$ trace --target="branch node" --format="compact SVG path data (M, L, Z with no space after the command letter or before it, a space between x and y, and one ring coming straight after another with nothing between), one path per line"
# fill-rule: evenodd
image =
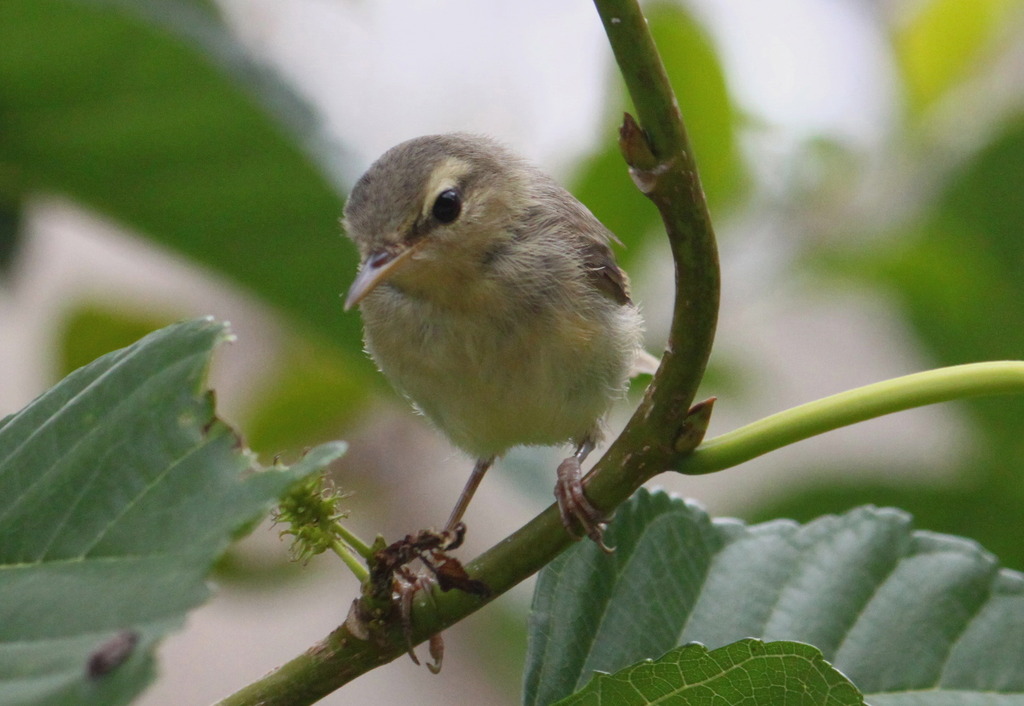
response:
M656 191L660 176L670 171L676 160L660 161L652 151L649 138L646 133L629 113L624 113L623 123L620 129L619 147L625 161L629 167L629 173L634 183L641 192L649 197Z
M658 161L651 148L649 139L646 133L639 125L631 114L626 112L623 117L623 123L619 130L619 145L622 156L629 167L645 171L658 167Z
M702 441L706 433L715 402L718 398L712 397L691 406L674 440L674 450L678 453L688 453L696 448Z
M360 599L356 598L352 602L347 616L344 622L344 626L352 636L367 643L371 638L369 626L371 620L371 616L366 615L365 607Z

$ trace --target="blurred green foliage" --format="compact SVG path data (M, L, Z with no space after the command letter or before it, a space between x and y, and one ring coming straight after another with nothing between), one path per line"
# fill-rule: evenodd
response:
M292 450L329 436L364 407L369 386L381 383L362 353L358 316L342 313L339 297L356 266L355 252L338 233L344 190L337 175L340 148L325 140L309 107L255 60L221 23L210 0L1 0L0 5L0 273L15 255L23 204L35 195L57 193L128 226L143 236L246 288L293 324L283 348L281 370L242 428L256 449L267 454ZM904 209L881 227L891 237L859 237L880 226L838 220L849 196L842 191L866 171L869 160L818 137L805 144L806 163L821 157L823 144L833 151L816 183L795 185L773 206L800 224L845 229L850 245L830 250L819 232L803 232L807 255L792 268L813 267L825 289L851 277L864 286L884 288L935 365L1024 355L1024 114L992 115L1000 101L956 102L956 91L979 84L1007 49L1024 41L1020 3L1013 0L926 0L895 20L876 14L882 36L888 37L903 112L883 148L908 178L942 185L906 218ZM857 480L867 468L830 466L829 480L752 513L748 520L786 515L803 521L865 503L898 505L914 513L921 528L969 536L993 551L1009 567L1024 568L1024 546L1016 519L1024 496L1024 401L1009 399L965 402L978 437L976 452L943 487ZM711 35L683 5L662 1L647 6L651 27L671 75L716 220L752 208L753 175L742 147L745 124ZM615 75L599 149L581 158L573 190L629 247L620 255L627 270L639 266L643 237L660 226L657 211L633 187L612 137L628 102ZM166 314L100 310L87 303L67 317L61 344L61 367L67 371L166 322ZM994 121L1002 126L959 158L937 163L933 156L951 151L932 121L938 113L972 134ZM756 374L728 370L718 361L707 392L757 387ZM520 642L504 639L508 615L491 613L491 630L504 638L487 642L507 673ZM545 469L545 496L550 492L550 469Z
M340 426L350 423L370 398L372 389L361 376L354 375L345 358L339 357L334 349L310 339L297 338L283 342L281 373L273 382L244 424L247 442L261 454L274 455L296 450L306 445L334 439Z
M930 117L927 113L909 115L907 151L913 157L911 174L930 184L939 170L941 187L917 209L915 217L890 224L887 238L875 238L856 252L819 252L809 260L814 267L826 265L825 287L845 277L885 291L936 366L1024 357L1024 181L1024 113L988 116L985 103L960 105L959 121L987 122L994 116L997 127L969 158L935 165L932 155L943 150L943 144L920 144L931 133L914 129ZM804 489L753 514L756 519L783 515L806 521L825 512L839 512L861 503L892 504L912 511L921 527L969 536L996 553L1007 566L1024 569L1024 549L1018 525L1013 521L1024 501L1024 400L1014 397L963 401L976 435L971 455L955 473L955 481L934 487L909 485L895 477L892 483L850 481L865 476L858 468L837 469L829 474L837 481ZM903 58L907 94L922 110L958 89L956 79L966 79L966 57L988 55L1007 43L1008 20L1019 42L1023 31L1021 5L1012 16L1009 2L983 2L973 5L940 0L923 6L920 16L896 35L896 52ZM854 241L869 242L848 226ZM949 55L964 59L954 67L948 64Z
M229 277L362 362L358 317L343 316L336 298L345 281L338 274L355 268L355 254L337 232L343 194L335 178L338 149L328 147L308 106L248 54L202 3L153 0L130 3L71 0L6 0L0 7L0 171L4 202L40 193L59 193L85 205Z
M832 253L821 254L835 278L851 278L886 291L937 366L989 360L1020 359L1024 354L1024 204L1019 195L1024 187L1024 115L1007 122L975 156L950 171L945 185L912 222L904 225L873 247L839 259ZM753 514L758 520L782 515L805 521L826 512L839 512L862 503L896 505L913 513L922 527L969 536L997 554L1008 567L1024 569L1024 548L1017 525L1009 521L1024 503L1024 401L1016 396L963 401L977 438L966 462L954 472L955 481L933 487L909 486L895 477L891 483L849 481L866 475L856 468L836 469L836 482L804 489Z
M114 311L108 307L96 304L84 303L67 314L61 326L61 335L58 341L58 350L56 378L60 379L102 355L129 345L181 317L171 316L161 316L155 312L132 312L121 309Z
M250 416L246 432L260 451L274 453L321 440L364 408L368 385L380 384L362 352L358 317L342 313L338 297L356 266L355 253L337 231L345 191L337 175L341 149L325 139L311 109L248 52L223 24L209 0L5 0L0 9L0 263L9 263L17 249L23 203L37 194L58 193L91 208L246 288L295 324L282 348L281 372ZM904 110L883 147L909 178L940 187L880 226L837 220L854 195L843 192L867 171L868 158L816 137L807 140L804 157L822 173L813 183L794 184L772 208L789 216L805 242L805 256L793 268L813 267L826 289L845 279L885 290L936 365L1024 355L1024 198L1024 113L992 114L1003 101L957 101L960 90L977 88L1014 43L1024 41L1020 4L1011 0L928 0L893 16L875 15L890 50ZM857 482L859 468L841 468L826 486L795 490L792 498L756 513L758 518L783 513L804 520L864 502L895 503L914 512L924 527L973 537L996 551L1009 566L1024 567L1024 551L1005 512L1024 499L1024 401L1005 399L965 403L978 436L977 451L957 474L958 482L941 488ZM757 213L750 165L742 148L747 123L730 91L729 79L710 34L683 5L662 1L647 6L651 27L669 70L692 140L713 214L719 222L736 212ZM643 237L659 227L657 212L632 186L612 136L627 102L616 75L612 80L601 147L581 158L573 190L630 247L621 255L628 270L639 266ZM88 304L67 318L60 365L68 370L166 321L165 316L97 310ZM946 124L969 123L978 144L966 149L935 125L940 114ZM842 251L813 228L842 228L849 236ZM754 375L723 375L734 388L757 387ZM820 162L823 143L833 152ZM960 150L957 159L936 158ZM977 127L998 124L991 134Z
M281 386L255 416L253 438L271 453L335 435L325 430L327 415L349 413L362 403L371 368L363 355L358 316L343 314L338 297L356 264L355 252L340 235L338 223L344 197L336 176L339 148L325 140L312 110L270 71L252 59L221 22L212 3L202 0L145 0L141 2L66 0L9 0L0 6L0 265L7 265L15 255L22 202L35 195L58 192L229 278L291 317L296 341L290 350L306 348L315 365L295 354ZM60 344L60 368L66 372L169 322L168 316L99 309L88 303L67 316Z
M659 1L647 8L646 12L651 29L676 93L701 172L701 180L712 210L727 209L741 195L746 179L737 144L737 117L727 89L725 76L718 57L705 30L680 5ZM616 253L628 271L643 250L640 246L649 232L660 226L660 217L653 205L639 193L630 179L614 137L628 102L620 77L615 76L610 96L610 123L601 133L607 135L598 151L583 159L573 183L573 193L626 245Z
M20 245L22 214L18 204L5 201L0 195L0 279L7 275L11 266L15 259Z
M905 94L910 106L918 110L926 109L958 83L966 79L979 68L984 56L992 52L999 40L1008 38L1000 35L1008 20L1012 21L1014 12L1020 9L1016 0L973 0L967 3L960 0L933 0L922 4L900 25L895 28L892 36L897 64L902 76Z

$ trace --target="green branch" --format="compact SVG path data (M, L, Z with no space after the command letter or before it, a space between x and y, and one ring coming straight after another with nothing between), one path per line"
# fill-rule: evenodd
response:
M649 418L649 406L658 412L662 422L654 425L665 431L681 423L688 411L710 356L719 310L720 275L716 240L693 153L669 78L636 0L594 0L636 111L637 122L627 114L621 133L620 146L635 183L660 211L672 251L675 269L675 296L673 320L662 367L649 389L649 403L642 406L635 418Z
M669 79L638 3L634 0L594 0L638 116L639 124L627 113L620 134L620 147L636 186L655 204L661 214L672 252L675 271L675 297L672 323L661 365L633 417L588 478L587 493L594 505L611 511L651 477L671 467L681 454L688 452L701 440L702 428L695 435L693 427L706 426L710 405L701 410L699 419L690 418L691 407L710 355L716 327L720 292L720 274L715 237L692 150Z
M978 395L1024 392L1024 363L987 363L933 371L864 387L789 410L698 445L711 406L691 407L711 349L718 309L719 273L714 236L689 143L661 62L636 0L594 0L637 111L639 125L628 115L619 141L635 182L661 211L672 249L676 270L675 312L664 361L630 423L587 478L587 494L598 507L610 509L621 503L644 481L670 468L689 474L707 473L730 467L782 446L848 424L921 405ZM321 641L274 672L220 702L222 706L299 706L313 703L361 674L404 655L408 647L399 627L390 625L367 641L342 625ZM561 526L557 507L551 506L506 540L465 566L471 576L487 584L492 593L487 600L458 591L436 593L430 602L419 595L412 612L412 642L417 643L471 614L547 564L573 541Z
M611 509L627 499L645 480L669 467L680 452L679 438L693 439L690 449L700 440L688 412L709 357L716 324L719 296L719 271L715 241L694 160L673 92L644 18L635 0L594 0L637 111L640 127L628 115L619 141L635 182L659 209L665 223L676 265L676 303L669 344L661 366L631 422L588 476L587 494L598 507ZM366 642L343 625L299 657L221 702L221 706L295 706L312 703L368 670L406 654L406 643L398 628ZM562 526L557 509L551 506L519 531L466 566L471 575L487 584L494 598L539 570L573 542ZM455 590L426 601L421 595L413 607L413 641L418 643L482 607L488 601Z
M985 395L1024 394L1024 362L1008 361L961 365L914 374L858 388L790 409L707 441L692 452L677 458L676 471L687 474L702 474L730 468L768 452L824 432L877 417L925 405ZM299 706L313 702L364 672L405 654L405 645L397 631L378 642L361 641L342 626L314 647L271 674L221 702L221 706ZM557 509L552 506L512 536L466 567L474 577L485 579L496 597L555 556L570 541L560 524ZM435 596L434 606L420 600L414 609L415 641L420 641L482 607L487 601L456 591Z
M1008 394L1024 394L1024 361L1000 361L960 365L913 374L846 391L775 414L707 441L675 465L678 472L692 475L709 473L733 467L774 450L823 433L870 419L926 405L978 396Z

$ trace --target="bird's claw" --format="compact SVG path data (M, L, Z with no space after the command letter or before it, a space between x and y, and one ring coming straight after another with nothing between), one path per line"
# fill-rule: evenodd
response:
M400 618L403 635L406 641L407 653L416 665L421 665L415 651L412 623L412 609L414 596L417 591L421 591L430 603L434 603L433 595L431 590L432 585L436 583L432 576L422 573L415 574L403 566L403 570L398 574L394 583L394 591L395 599L400 609ZM439 632L430 638L430 652L434 662L427 665L429 670L436 675L440 671L443 654L443 641Z
M613 553L615 549L604 542L604 532L609 517L593 505L585 495L582 482L582 473L579 459L574 455L562 461L557 470L557 479L554 492L558 505L563 526L573 537L579 537L576 531L577 525L582 528L585 534L606 553Z
M375 552L370 568L370 577L363 589L369 593L354 604L346 624L359 639L369 639L374 615L364 604L371 598L376 604L386 603L388 607L379 609L398 618L410 658L417 664L421 664L414 651L413 609L416 592L421 590L426 600L433 604L433 586L437 586L443 591L456 589L482 597L490 596L490 589L481 581L470 578L461 563L446 553L460 546L465 534L465 525L458 521L454 526L441 532L422 530ZM430 653L434 663L426 665L434 673L439 672L443 653L443 642L439 633L430 637ZM417 560L423 565L420 571L414 571L409 565Z

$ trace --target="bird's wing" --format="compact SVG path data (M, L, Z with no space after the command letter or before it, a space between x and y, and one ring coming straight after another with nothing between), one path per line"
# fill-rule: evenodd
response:
M630 303L629 286L628 278L624 271L618 266L608 245L604 242L594 239L588 239L580 244L581 252L589 281L599 290L609 296L618 303L623 305Z

